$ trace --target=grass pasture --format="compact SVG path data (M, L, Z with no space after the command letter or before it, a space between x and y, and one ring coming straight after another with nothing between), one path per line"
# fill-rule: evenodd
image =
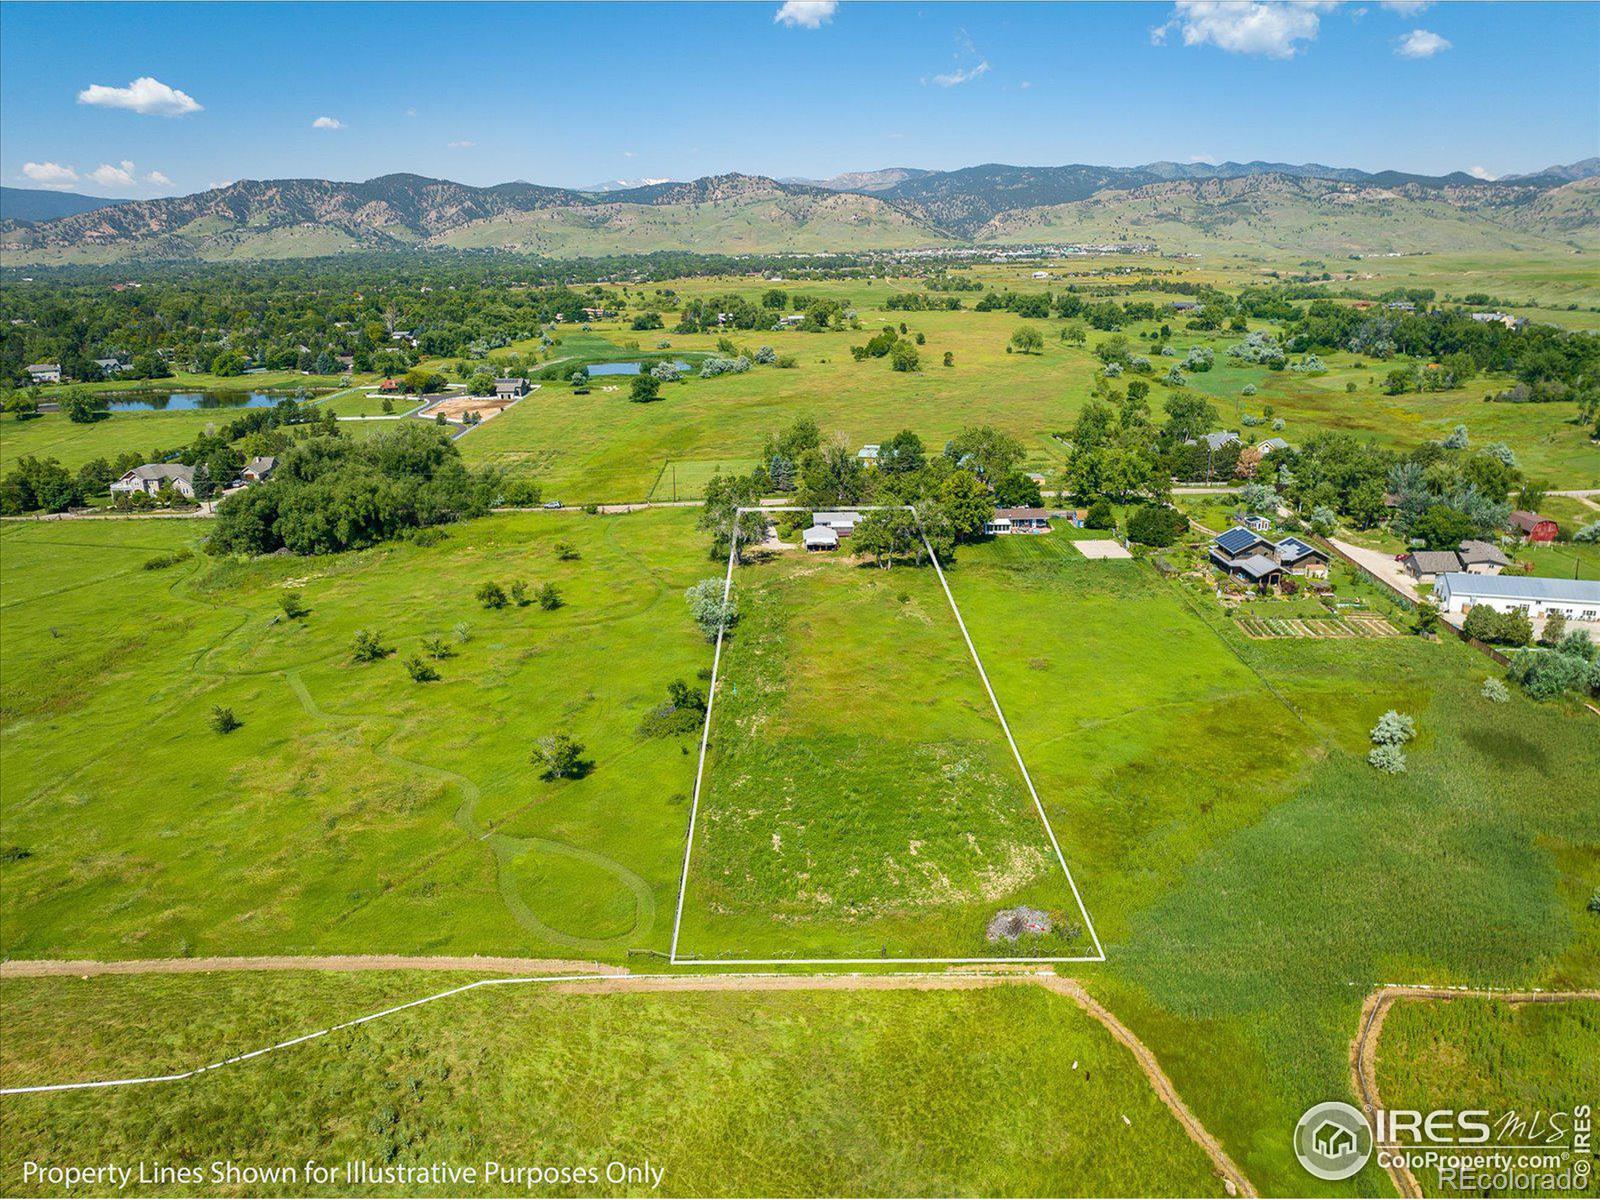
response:
M1531 1124L1539 1113L1546 1117L1541 1134L1548 1133L1550 1114L1571 1114L1578 1105L1591 1105L1600 1088L1600 1000L1568 1000L1551 1003L1513 1004L1473 997L1443 1001L1402 998L1393 1004L1384 1020L1377 1058L1377 1089L1387 1107L1430 1111L1443 1108L1488 1110L1491 1126L1512 1111ZM1431 1170L1415 1172L1426 1194L1447 1194ZM1488 1187L1475 1192L1485 1196L1530 1194L1519 1188ZM1497 1140L1537 1143L1541 1137L1511 1137ZM1535 1190L1531 1194L1570 1194Z
M787 556L736 571L742 618L724 649L684 912L679 957L744 959L1068 956L1094 953L1085 925L932 569L879 570L844 558ZM1048 912L1056 927L1050 934L988 943L983 929L995 912L1023 904Z
M1130 1054L1068 999L1028 985L955 992L878 991L557 996L533 986L482 989L154 1093L150 1089L5 1098L0 1118L9 1152L0 1168L0 1194L53 1194L20 1181L22 1160L237 1162L244 1164L365 1161L374 1163L597 1167L648 1162L665 1172L659 1190L640 1184L363 1186L216 1188L220 1194L311 1194L948 1195L953 1194L1222 1195L1208 1162L1151 1090ZM184 1064L439 990L456 980L437 976L221 976L8 982L0 990L8 1027L4 1064L7 1081ZM63 1063L57 1014L78 1012L95 1033ZM135 1188L135 1195L194 1189Z
M146 559L184 548L203 531L197 521L7 523L1 528L6 842L24 853L4 865L3 941L9 956L153 957L188 954L393 950L624 955L631 946L664 948L694 762L674 738L641 739L634 730L674 677L690 678L710 657L688 618L680 593L706 570L686 512L649 512L608 519L540 514L498 517L451 528L443 545L427 549L403 543L333 558L215 562L200 555L163 570L144 570ZM583 741L594 767L587 779L544 783L528 761L535 738L561 730ZM560 586L564 607L482 610L472 596L484 578ZM412 684L401 663L435 632L451 646L436 683ZM355 664L349 651L357 628L376 628L395 653L381 662ZM231 707L244 726L223 737L206 720L215 704ZM304 620L284 620L277 599L293 588L312 610ZM558 561L552 545L563 538L578 548L577 561Z

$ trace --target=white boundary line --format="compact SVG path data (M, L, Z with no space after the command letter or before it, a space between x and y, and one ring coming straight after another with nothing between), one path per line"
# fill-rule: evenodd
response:
M585 974L565 976L537 976L483 979L414 1000L293 1038L184 1071L161 1075L59 1084L0 1088L0 1096L96 1089L133 1085L183 1081L213 1071L318 1039L336 1032L363 1025L406 1010L482 987L512 984L582 982L604 979L615 980L626 976Z
M970 957L784 958L722 959L679 956L678 946L703 777L725 629L719 626L699 756L669 961L674 964L714 966L848 965L887 964L949 965L1105 962L1107 957L1017 745L914 506L848 505L848 511L870 511L886 508L904 509L917 518L918 530L1000 724L1077 905L1095 949L1094 955L1010 957ZM730 595L733 569L738 547L739 517L748 512L766 513L808 511L794 506L743 506L736 508L723 594L724 605Z

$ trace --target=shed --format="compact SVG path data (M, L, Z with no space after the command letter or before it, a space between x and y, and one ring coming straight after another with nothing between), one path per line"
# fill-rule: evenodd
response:
M819 525L815 525L804 531L803 538L804 547L808 551L817 551L838 549L839 544L839 538L837 533L831 528Z

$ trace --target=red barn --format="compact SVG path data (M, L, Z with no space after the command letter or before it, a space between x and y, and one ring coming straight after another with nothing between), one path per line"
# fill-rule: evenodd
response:
M1511 528L1522 535L1528 541L1534 543L1544 543L1553 542L1559 534L1558 522L1532 512L1521 510L1512 511L1510 519Z

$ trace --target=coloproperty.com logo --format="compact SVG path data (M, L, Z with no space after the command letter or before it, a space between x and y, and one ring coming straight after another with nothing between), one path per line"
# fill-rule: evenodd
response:
M1439 1109L1435 1110L1376 1109L1370 1119L1360 1110L1344 1102L1327 1102L1310 1107L1295 1126L1293 1142L1297 1158L1311 1175L1330 1182L1352 1178L1374 1158L1383 1170L1417 1175L1429 1194L1501 1192L1576 1195L1590 1192L1594 1177L1593 1112L1589 1103L1556 1110Z

